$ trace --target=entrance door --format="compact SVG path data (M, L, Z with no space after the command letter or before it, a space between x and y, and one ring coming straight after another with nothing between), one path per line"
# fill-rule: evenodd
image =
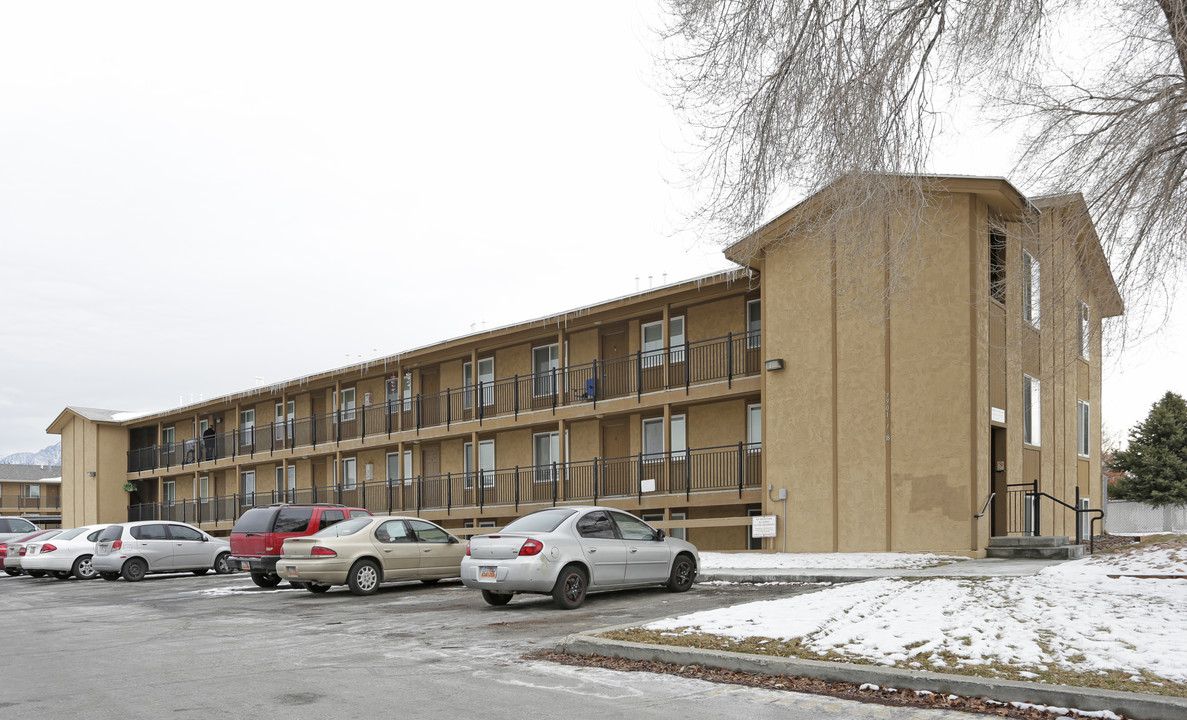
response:
M599 386L597 390L599 398L617 397L629 394L631 389L631 381L635 373L634 361L629 356L629 347L626 328L603 332L601 336Z
M629 424L624 420L611 424L604 424L602 428L602 446L604 462L601 471L602 478L600 495L617 495L630 494L632 490L631 480L636 464L629 456L630 451L629 438Z
M1006 470L1006 457L1007 433L1006 428L998 427L991 427L991 464L990 473L992 490L995 494L992 505L991 526L991 536L1004 536L1008 534L1008 482Z
M445 420L444 399L437 394L440 389L439 375L436 368L421 370L420 378L421 386L421 412L420 425L425 426L441 425Z

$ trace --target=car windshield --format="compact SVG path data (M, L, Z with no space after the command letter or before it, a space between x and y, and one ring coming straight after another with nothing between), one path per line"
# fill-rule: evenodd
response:
M88 530L85 526L68 530L59 535L58 539L63 541L72 539Z
M311 537L334 537L351 535L370 525L374 518L370 517L363 518L354 518L342 521L314 533Z
M522 517L513 521L503 528L502 532L552 532L567 518L575 514L575 510L558 508L539 511Z

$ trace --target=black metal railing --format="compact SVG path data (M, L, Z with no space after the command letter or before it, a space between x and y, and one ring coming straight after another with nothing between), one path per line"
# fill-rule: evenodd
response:
M1015 483L1007 485L1006 524L1008 534L1040 536L1042 531L1043 499L1050 501L1052 511L1057 511L1061 508L1074 512L1075 525L1075 544L1082 544L1084 540L1083 518L1088 517L1089 552L1094 553L1095 523L1103 520L1103 510L1099 508L1082 507L1080 487L1075 487L1075 504L1073 505L1040 490L1037 479L1028 483Z
M737 490L740 498L747 489L762 488L762 464L761 443L734 445L613 458L438 475L432 476L261 492L242 493L167 503L144 503L128 506L128 520L178 520L194 524L232 522L253 506L277 503L336 502L381 513L414 513L429 510L482 509L488 506L508 506L517 511L523 506L579 501L596 503L602 499L684 494L687 499L694 492Z
M138 473L227 459L254 458L280 451L440 426L501 416L518 417L519 413L602 401L693 385L756 375L762 370L758 335L755 331L647 351L608 360L595 360L587 363L400 399L261 425L248 426L196 438L128 450L127 472Z

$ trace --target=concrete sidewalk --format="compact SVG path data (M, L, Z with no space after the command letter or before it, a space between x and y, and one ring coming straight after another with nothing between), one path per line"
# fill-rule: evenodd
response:
M642 661L653 661L677 665L696 665L741 672L814 678L830 682L866 683L903 690L920 690L1007 702L1021 702L1091 712L1105 710L1139 720L1182 720L1187 717L1187 699L1181 698L994 679L893 668L864 664L831 662L612 640L598 636L610 631L639 627L648 623L642 622L575 633L563 639L557 649L561 652L580 655L596 655ZM979 559L920 569L817 568L715 569L702 571L697 582L719 581L745 583L789 582L816 583L847 583L879 578L996 577L1036 575L1043 569L1066 561L1025 559Z

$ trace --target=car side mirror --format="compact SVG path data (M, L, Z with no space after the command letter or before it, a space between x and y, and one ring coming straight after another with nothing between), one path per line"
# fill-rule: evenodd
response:
M665 531L662 529L657 529L656 534L655 541L662 541L665 539L666 535Z

